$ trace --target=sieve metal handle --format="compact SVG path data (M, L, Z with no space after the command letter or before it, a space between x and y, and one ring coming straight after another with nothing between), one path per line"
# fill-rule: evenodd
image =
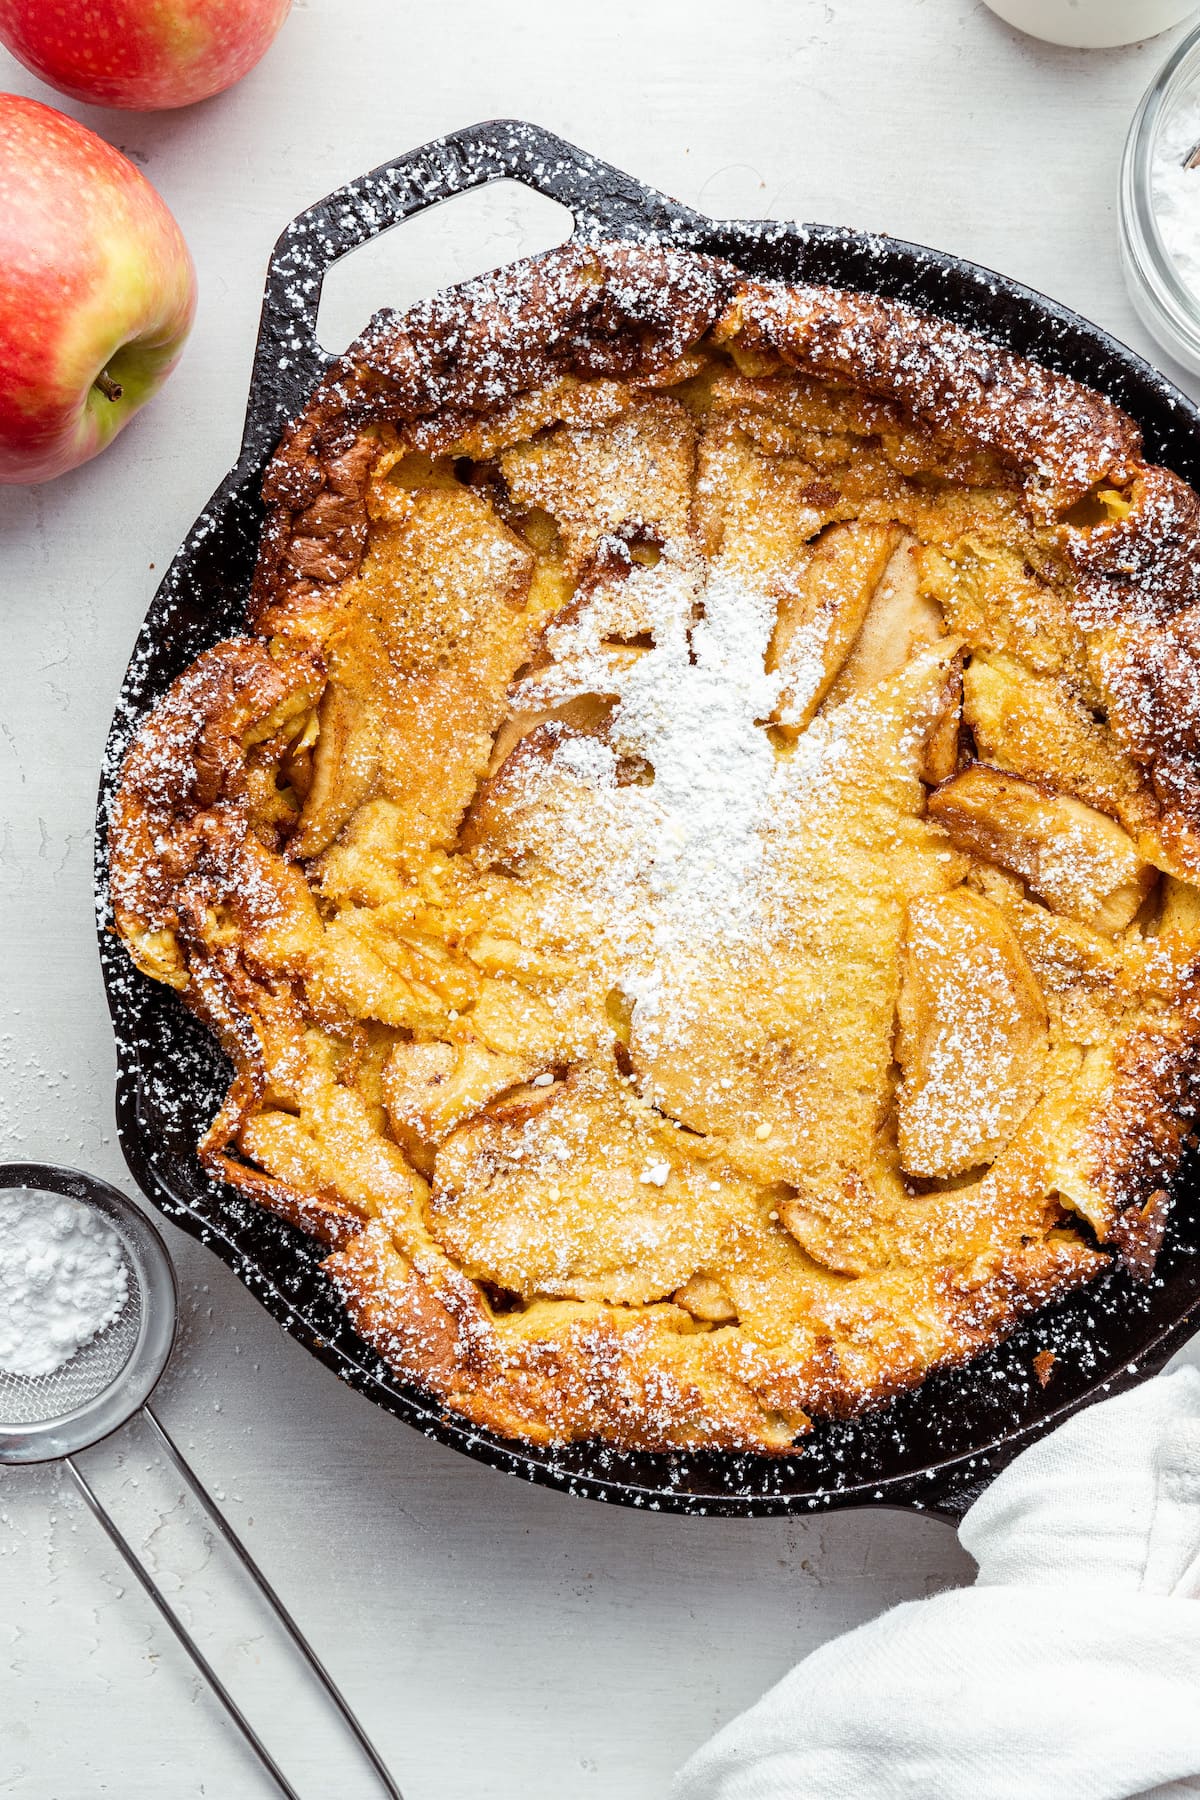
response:
M272 1610L354 1738L390 1800L403 1800L402 1794L350 1706L257 1562L148 1404L139 1410L169 1459L203 1509L207 1517ZM143 1589L202 1675L286 1800L303 1800L190 1632L182 1622L72 1456L63 1458L88 1506Z
M574 216L576 236L696 241L711 228L711 221L548 131L522 120L498 119L463 128L402 155L353 180L297 216L278 239L269 264L242 451L243 460L256 460L273 447L286 423L302 409L318 381L336 359L320 346L316 326L323 281L328 269L342 257L411 216L463 192L504 179L515 180L564 206Z

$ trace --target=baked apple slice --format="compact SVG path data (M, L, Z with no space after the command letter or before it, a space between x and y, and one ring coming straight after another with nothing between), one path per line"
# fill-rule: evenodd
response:
M314 856L327 847L357 809L376 789L380 771L381 722L375 704L334 681L329 682L321 699L318 713L319 731L312 760L312 777L298 825L291 844L291 854L300 860Z
M856 522L831 526L820 538L802 575L783 588L766 661L767 672L778 672L782 681L775 719L785 732L797 736L809 724L845 662L861 630L870 605L900 538L897 527Z
M400 1042L392 1051L382 1075L383 1099L394 1135L411 1159L429 1173L432 1167L432 1149L459 1123L502 1093L525 1081L531 1071L530 1058L499 1054L472 1039L456 1045L439 1040L428 1042Z
M439 1146L427 1218L432 1234L472 1275L529 1298L547 1295L624 1305L648 1304L687 1288L696 1272L717 1263L737 1221L753 1216L756 1200L754 1184L716 1162L696 1159L687 1139L607 1072L574 1068L562 1082L500 1098L459 1125ZM717 1309L713 1291L692 1289L711 1313Z
M923 1178L949 1178L992 1161L1007 1144L1041 1094L1047 1042L1047 1015L1041 991L1016 937L996 906L967 889L957 889L947 894L914 900L909 907L898 1007L897 1060L902 1074L897 1096L899 1160L907 1174Z
M924 740L920 772L923 780L931 785L943 783L954 774L958 766L963 710L963 671L966 654L965 649L959 649L950 663L936 716Z
M597 736L611 715L615 702L611 696L586 693L574 696L553 707L514 710L501 726L494 740L487 774L489 778L496 774L519 744L541 726L559 724L581 733Z
M964 677L964 717L973 734L980 759L1018 777L1047 779L1056 787L1122 819L1142 791L1142 781L1131 759L1121 751L1109 726L1099 723L1080 698L1070 690L1064 678L1035 673L1016 660L996 654L973 657Z
M833 704L863 692L900 672L922 646L935 644L947 634L941 607L921 591L914 539L901 534L867 608L861 630L830 693Z
M736 1324L738 1319L736 1306L715 1278L703 1273L695 1275L673 1294L674 1302L701 1322L716 1325Z
M942 825L957 848L1019 876L1031 893L1054 911L1112 934L1131 923L1155 880L1155 870L1140 857L1130 836L1113 820L1072 796L1050 792L987 765L975 764L942 785L929 797L928 815Z

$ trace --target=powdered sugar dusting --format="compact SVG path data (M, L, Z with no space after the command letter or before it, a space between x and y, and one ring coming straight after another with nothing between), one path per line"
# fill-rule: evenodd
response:
M93 1209L65 1196L16 1189L0 1194L0 1370L28 1378L53 1374L118 1317L128 1293L128 1270L116 1231Z
M533 806L565 775L583 782L590 794L578 807L555 811L554 834L545 851L561 885L546 901L546 923L554 931L570 930L561 910L574 914L582 894L589 898L588 916L608 947L610 977L632 999L642 1029L663 1003L664 983L695 975L717 946L762 944L764 832L780 799L784 775L765 726L778 698L780 677L765 671L765 656L775 617L775 600L734 570L708 567L690 550L668 555L652 569L632 569L619 605L649 631L654 642L623 667L604 661L603 634L613 629L613 603L601 597L575 622L549 634L549 643L565 660L535 678L520 700L559 698L600 688L618 697L604 740L568 736L556 748L548 765L532 768L525 779ZM651 785L619 785L619 770L629 758L648 769Z

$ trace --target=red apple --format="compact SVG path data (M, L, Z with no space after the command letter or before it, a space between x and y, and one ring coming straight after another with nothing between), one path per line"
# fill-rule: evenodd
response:
M0 483L29 483L48 479L96 455L159 387L177 360L192 321L195 303L195 270L179 227L155 189L123 155L83 126L35 100L0 94Z
M0 0L0 41L36 75L72 98L94 104L139 110L181 107L209 97L234 84L260 60L284 21L291 0Z

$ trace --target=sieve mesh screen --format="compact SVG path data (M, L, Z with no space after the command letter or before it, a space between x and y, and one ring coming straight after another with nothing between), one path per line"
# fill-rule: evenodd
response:
M0 1369L0 1429L49 1423L94 1400L121 1376L137 1343L143 1314L141 1292L135 1271L127 1254L128 1293L123 1308L116 1318L57 1370L38 1376L24 1376Z

